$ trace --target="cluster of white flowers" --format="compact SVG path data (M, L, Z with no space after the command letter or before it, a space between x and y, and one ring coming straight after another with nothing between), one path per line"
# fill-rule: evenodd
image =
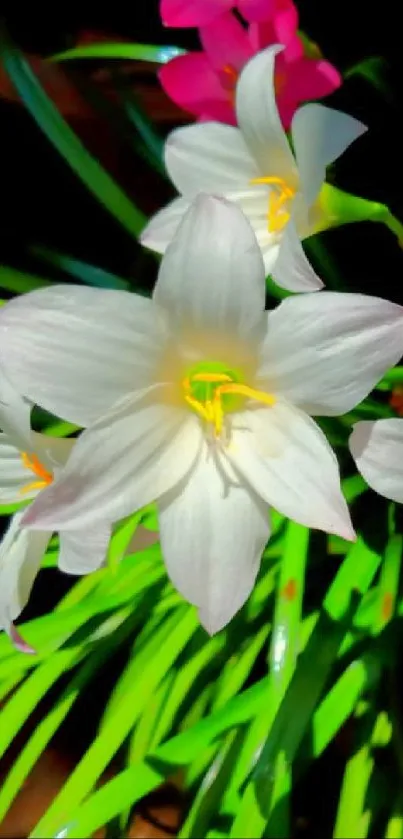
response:
M53 531L60 532L59 567L70 573L83 574L103 565L113 523L152 502L157 503L162 551L171 580L184 597L198 608L201 622L211 634L223 627L242 606L254 585L264 547L270 536L270 506L302 524L354 540L355 533L341 488L337 458L312 416L334 416L352 410L403 355L403 308L373 296L320 291L321 283L306 259L299 239L320 228L320 192L326 169L365 128L353 118L317 104L304 105L294 116L292 131L295 159L278 117L272 80L276 46L251 59L239 78L236 100L239 129L211 122L176 130L166 143L166 168L182 195L149 222L142 243L164 253L152 300L126 292L64 285L45 288L13 299L0 309L0 501L5 504L32 498L30 506L16 514L0 548L0 626L17 638L13 622L26 603L44 551ZM366 481L386 496L403 502L403 459L397 460L403 444L403 421L395 419L355 425L350 449ZM30 412L34 404L84 429L76 441L57 439L30 431ZM265 278L268 271L282 287L304 293L289 297L273 311L265 312Z

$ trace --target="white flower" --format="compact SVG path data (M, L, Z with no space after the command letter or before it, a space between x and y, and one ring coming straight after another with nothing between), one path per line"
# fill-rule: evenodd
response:
M337 415L353 408L403 352L403 308L371 296L325 292L290 297L271 313L265 312L265 277L262 259L253 231L241 211L225 200L200 195L185 217L162 262L152 301L130 293L68 285L39 290L10 301L0 310L0 354L11 382L29 399L70 420L93 425L82 433L60 478L42 492L25 516L24 523L33 528L85 528L100 519L117 520L155 500L158 506L162 550L171 579L184 596L199 608L201 621L210 633L222 628L242 605L254 585L262 550L269 537L269 504L302 524L354 539L354 532L341 490L336 456L310 414Z
M302 106L293 117L291 132L295 154L294 158L279 117L275 100L274 79L275 56L282 48L276 45L258 54L247 63L240 76L236 91L236 108L238 128L214 122L206 122L180 128L171 133L165 145L165 162L170 177L181 196L158 213L144 229L141 240L145 246L162 253L170 242L191 200L199 192L223 195L240 206L253 226L264 258L266 274L270 273L278 285L292 291L312 291L324 286L305 257L300 241L325 225L321 224L321 206L318 196L326 174L326 167L340 156L350 144L366 130L364 125L350 116L315 103Z
M0 504L13 504L34 498L59 475L71 451L74 441L70 439L59 439L33 432L30 427L30 406L12 388L3 374L0 378L0 426L8 432L0 434ZM20 528L25 510L14 515L8 530L0 544L0 629L5 629L19 646L23 647L23 642L12 623L19 615L28 601L33 584L52 534L52 528L35 532ZM59 568L67 573L84 574L100 566L104 560L110 536L110 525L103 525L87 530L69 530L60 534Z
M383 496L396 502L403 503L403 419L395 418L374 421L362 421L355 424L349 442L351 452L358 468L370 487Z

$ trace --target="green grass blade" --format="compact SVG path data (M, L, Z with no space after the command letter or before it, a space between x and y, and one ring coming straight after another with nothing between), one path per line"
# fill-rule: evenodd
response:
M129 733L134 723L183 648L199 624L194 611L185 607L180 618L175 612L170 635L163 648L155 655L147 660L145 656L142 672L122 697L119 704L118 713L103 726L100 733L94 741L62 789L32 833L33 837L53 837L70 819L69 817L93 788L97 780Z
M110 655L114 654L119 645L131 633L136 622L135 616L130 616L115 633L103 641L91 653L60 696L56 700L51 709L39 723L19 754L3 782L0 791L0 821L5 815L36 762L67 715L82 690L94 677Z
M130 289L130 283L124 279L103 269L54 250L41 246L32 246L30 251L45 262L63 271L78 280L89 285L97 287L125 290Z
M379 587L378 613L373 628L375 634L381 632L393 617L395 610L399 584L403 545L403 536L395 534L391 537L389 541L385 552L385 556L381 571Z
M371 818L371 810L367 802L367 792L374 766L373 748L386 745L390 741L391 735L391 725L385 712L381 712L377 717L369 737L367 736L362 744L348 761L343 780L340 798L333 835L335 839L348 839L352 837L359 837L363 839L368 835Z
M0 287L18 294L25 293L50 285L51 281L47 279L23 272L8 266L0 265Z
M196 839L206 835L211 821L220 810L220 803L227 788L238 753L245 733L241 729L227 734L225 741L207 772L199 789L189 813L178 835L182 839Z
M309 530L292 522L288 526L283 557L280 567L269 659L270 672L266 706L253 725L234 774L233 789L240 785L248 773L257 749L269 732L294 671L299 649L301 611L309 536ZM231 832L232 836L245 835L245 831L251 836L261 836L266 822L255 799L255 786L250 783L246 790ZM284 767L283 762L277 762L277 769L281 773L282 785L274 770L276 791L280 794L280 788L284 791L290 789L290 780L283 771ZM284 823L282 827L278 824L279 835L287 834L288 826L285 809L282 809Z
M0 57L7 73L31 115L48 138L87 187L103 205L122 225L136 239L144 225L145 218L111 177L87 150L60 114L46 94L29 66L2 26L0 30Z
M357 703L363 692L372 687L381 674L379 659L369 653L361 659L353 661L326 695L316 710L312 720L312 726L309 746L305 745L303 757L307 757L306 751L309 747L309 758L316 758L322 754L334 737L354 711Z
M351 78L358 77L362 78L366 81L390 104L394 104L394 97L390 86L387 80L387 66L384 58L380 56L374 56L365 59L351 67L344 73L344 78L347 80Z
M260 710L267 686L267 680L263 680L235 698L219 711L198 723L190 730L175 736L148 755L147 759L125 770L95 793L79 808L73 808L70 814L56 826L51 836L63 830L65 839L89 835L154 789L177 768L189 764L197 753L210 745L213 741L232 729L246 723ZM31 839L43 836L42 825L38 825L31 835Z
M393 806L393 810L387 824L385 835L386 839L403 839L403 795L401 792L397 797L397 798Z
M245 640L238 653L231 655L225 664L217 684L213 689L213 698L211 702L211 713L215 712L226 705L241 689L249 676L258 656L262 649L270 632L271 626L267 623L260 628L255 634ZM206 749L203 754L197 756L186 772L186 786L192 786L196 779L202 776L213 759L218 747L214 746L210 749Z
M186 50L181 49L175 46L163 46L134 43L121 43L99 43L76 47L53 55L49 60L55 62L79 59L101 59L99 58L127 60L144 61L155 63L164 64L178 55L185 54Z

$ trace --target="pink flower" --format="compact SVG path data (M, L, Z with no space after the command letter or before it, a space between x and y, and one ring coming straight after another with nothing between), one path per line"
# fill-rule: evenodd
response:
M235 6L247 21L259 21L266 20L272 15L276 4L276 0L161 0L160 11L164 25L172 27L186 27L203 26L210 23Z
M341 85L341 75L330 63L320 58L309 58L304 55L303 45L297 33L298 15L292 0L275 0L276 13L268 22L251 24L248 30L229 12L199 29L203 50L176 57L163 66L160 72L160 81L166 93L175 103L201 120L214 120L236 125L234 102L236 82L243 67L252 56L266 47L280 42L286 48L276 57L275 87L280 115L285 129L289 127L293 115L298 106L305 101L325 97Z

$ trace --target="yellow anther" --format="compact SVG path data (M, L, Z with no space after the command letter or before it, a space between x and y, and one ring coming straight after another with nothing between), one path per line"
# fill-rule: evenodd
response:
M192 381L199 382L213 383L228 382L232 382L231 376L226 374L212 373L205 373L201 372L193 375L192 377ZM185 380L189 382L189 379Z
M193 409L197 413L201 416L201 418L208 422L210 421L210 414L205 404L185 393L185 400Z
M284 204L291 200L295 194L295 190L287 184L283 178L275 176L263 176L251 180L250 184L266 184L274 187L278 189L278 195L271 191L269 196L267 220L268 218L268 228L269 232L280 232L290 219L290 213L287 209L282 209Z
M250 387L241 383L232 383L227 385L224 385L217 389L216 393L219 392L220 396L223 394L232 394L241 395L254 400L271 406L275 404L276 400L274 396L265 392Z
M244 397L272 406L276 401L273 395L253 388L245 384L233 380L229 374L207 373L200 372L184 379L182 383L185 391L184 399L206 423L213 425L215 436L220 437L223 429L224 415L223 397L232 395ZM213 395L211 393L206 394L203 400L196 398L192 395L192 385L201 382L208 384L217 384Z
M33 473L40 480L32 481L24 487L20 489L20 494L25 494L34 490L39 490L53 482L53 475L49 472L46 469L35 454L30 454L26 452L21 452L21 459L24 467Z

